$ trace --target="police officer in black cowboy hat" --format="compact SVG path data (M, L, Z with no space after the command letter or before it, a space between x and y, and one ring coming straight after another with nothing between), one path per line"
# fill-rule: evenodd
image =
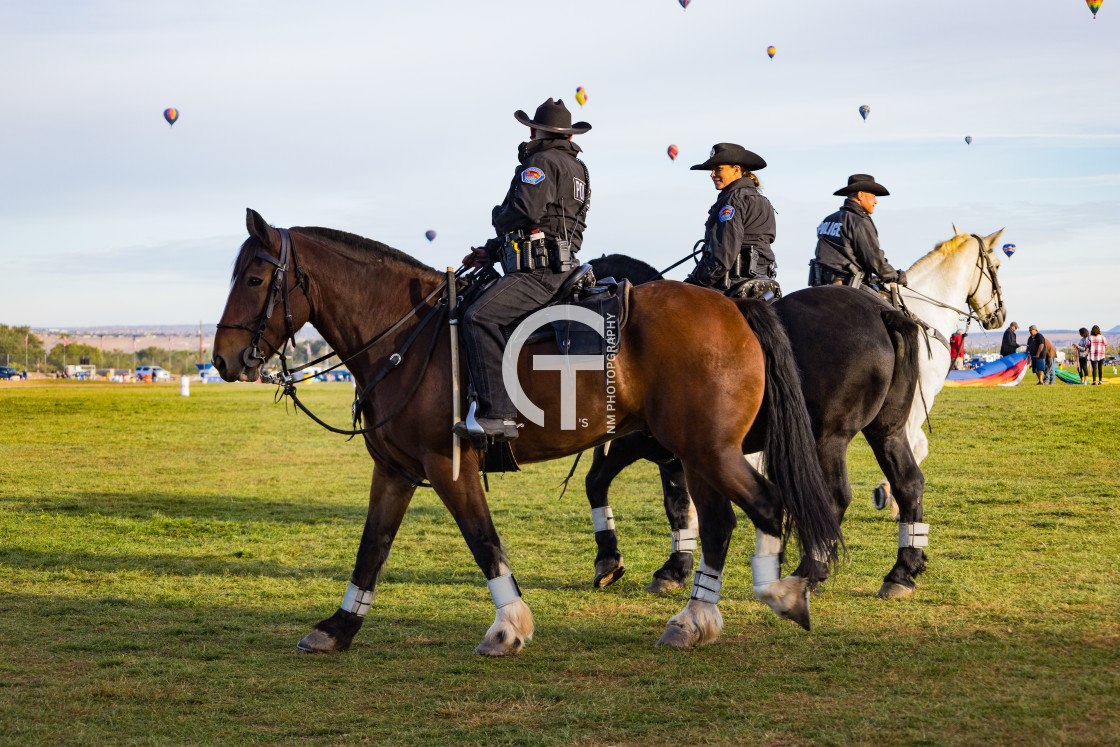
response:
M505 274L468 307L463 316L466 350L477 398L465 422L455 424L456 432L463 436L485 436L498 441L517 438L516 409L502 382L502 357L508 331L529 314L549 303L578 263L574 257L581 245L590 194L588 169L577 156L582 150L571 140L572 135L586 133L592 126L585 122L572 123L571 115L562 100L549 99L540 105L531 119L520 109L513 116L530 129L530 139L518 147L518 164L503 202L492 210L492 223L498 235L464 257L464 265L480 267L499 262Z
M874 277L886 283L896 282L904 287L907 283L905 271L894 269L886 259L879 245L877 230L871 217L877 203L877 197L890 195L888 190L866 174L854 174L849 177L847 185L833 194L847 197L840 210L826 217L817 230L818 241L815 258L811 263L809 285L846 284L856 287Z
M696 269L685 281L725 291L736 286L738 280L755 278L773 278L776 274L775 258L771 247L776 235L775 213L769 200L758 192L759 181L753 172L766 167L765 159L739 145L730 143L717 143L711 150L706 162L692 166L690 170L708 171L719 195L709 212L705 227L703 255ZM777 291L777 284L772 282L772 289Z

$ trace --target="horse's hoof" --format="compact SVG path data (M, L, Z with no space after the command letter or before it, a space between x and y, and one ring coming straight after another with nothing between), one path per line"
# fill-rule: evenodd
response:
M877 594L878 598L887 600L902 599L906 599L912 597L914 593L914 588L891 582L885 582L882 586Z
M593 582L594 588L603 588L613 583L622 577L625 572L625 567L620 556L617 560L613 559L608 559L597 562L595 566L595 576Z
M806 588L803 594L797 597L798 601L791 604L789 608L785 611L784 616L796 623L806 631L810 630L809 590Z
M678 623L671 621L667 625L665 631L655 645L659 647L664 646L681 649L682 648L693 648L696 644L696 639L687 633L684 627Z
M297 648L302 651L314 653L324 653L345 650L345 648L338 646L334 638L328 634L318 629L314 629L297 644Z
M520 636L515 636L511 639L498 640L497 638L486 638L474 651L475 654L493 657L512 656L520 653L524 646L524 642Z
M654 577L650 583L646 588L647 592L658 594L665 594L682 590L684 586L681 582L667 578Z

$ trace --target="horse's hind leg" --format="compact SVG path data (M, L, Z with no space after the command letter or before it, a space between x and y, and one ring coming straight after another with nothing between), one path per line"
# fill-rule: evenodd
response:
M885 599L910 597L916 588L916 578L925 568L927 558L923 549L927 545L929 524L921 523L923 508L924 477L915 459L904 429L900 427L885 435L868 428L865 433L878 462L891 486L893 498L899 509L899 545L895 564L884 580L878 596Z
M354 636L360 628L374 598L376 582L387 558L393 541L415 489L409 480L378 464L373 471L367 516L352 575L340 608L329 618L316 623L312 631L297 644L299 649L311 652L341 651L348 649Z
M670 524L671 554L662 567L655 572L646 590L655 593L667 593L684 588L693 570L695 552L699 535L697 514L688 491L683 467L679 459L674 458L669 462L659 465L666 515Z
M656 645L680 648L689 648L714 642L722 631L723 620L717 605L720 598L723 572L731 534L736 522L735 514L729 501L717 493L713 487L693 470L686 467L687 480L699 518L699 531L704 550L695 576L691 596L684 609L668 621L666 629Z

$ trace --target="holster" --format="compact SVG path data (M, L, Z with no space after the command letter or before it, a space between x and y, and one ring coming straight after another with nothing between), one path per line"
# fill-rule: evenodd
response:
M546 268L555 273L563 272L575 268L578 263L569 241L549 240L541 231L534 232L526 238L524 230L506 233L500 253L500 262L505 273L528 272Z

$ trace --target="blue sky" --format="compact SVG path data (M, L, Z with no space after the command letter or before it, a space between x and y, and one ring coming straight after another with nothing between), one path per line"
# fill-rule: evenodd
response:
M1011 318L1049 328L1120 324L1116 287L1120 269L1120 0L1105 3L1095 21L1082 0L866 0L862 2L695 0L683 11L676 0L575 0L562 4L522 0L415 0L317 3L238 0L166 3L113 1L25 3L0 0L0 261L0 323L57 326L215 322L224 303L232 259L244 236L244 208L253 207L274 225L324 225L376 238L442 268L491 235L490 208L503 197L525 129L511 115L558 96L595 128L581 138L594 190L583 254L626 252L662 267L684 255L699 237L715 192L705 174L687 171L718 141L738 142L764 156L770 165L758 174L778 213L778 276L787 292L804 286L818 222L840 205L833 193L852 172L871 172L892 191L874 215L888 259L904 268L952 234L951 224L985 235L1002 227L1018 251L1000 271ZM172 105L182 112L172 129L160 113ZM581 111L573 99L577 85L590 95ZM682 151L674 163L664 153L670 142ZM866 123L856 111L862 103L872 108Z

